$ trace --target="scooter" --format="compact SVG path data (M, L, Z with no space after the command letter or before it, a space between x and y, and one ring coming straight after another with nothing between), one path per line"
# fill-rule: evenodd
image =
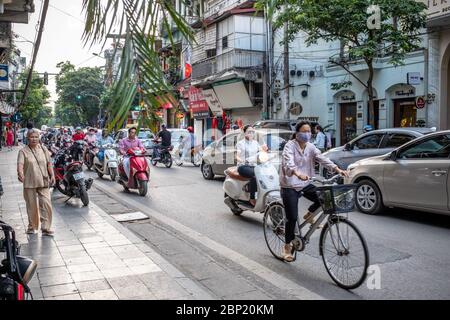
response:
M115 181L118 174L118 162L117 153L112 144L107 144L99 147L99 151L94 159L94 169L97 173L97 174L101 179L105 175L109 175L112 181Z
M237 167L228 168L225 172L226 178L223 185L223 189L225 193L225 203L235 215L240 215L247 210L257 212L264 213L268 204L276 199L281 199L279 181L279 175L275 165L270 161L275 159L264 152L261 152L257 154L258 160L258 164L256 165L254 170L257 183L257 197L255 206L252 206L250 202L250 194L249 190L250 184L250 179L240 176L237 170Z
M119 174L119 178L118 183L122 185L125 191L129 192L130 189L139 189L139 196L144 196L147 194L148 186L148 182L150 178L150 168L146 158L146 150L139 148L130 148L127 152L127 154L130 158L130 178L128 178L125 172L123 161L121 161L118 168Z
M0 263L0 300L27 300L30 295L32 300L33 298L31 291L28 284L33 277L37 268L37 264L34 260L21 256L20 255L20 247L15 237L15 231L11 226L0 220L0 231L3 231L0 235L0 253L5 253L5 258Z
M90 143L88 143L85 150L83 160L84 158L84 163L88 169L88 170L92 170L92 168L94 164L94 159L98 151L98 149L94 144Z
M85 143L83 140L77 140L70 146L69 150L70 150L71 157L77 161L83 161L83 155Z
M82 162L78 161L74 161L70 155L67 155L67 150L61 150L55 157L54 161L55 185L58 190L63 194L70 197L65 201L67 202L74 196L81 199L84 206L88 206L89 202L89 197L87 192L91 187L93 183L93 178L85 179L84 173L82 169Z

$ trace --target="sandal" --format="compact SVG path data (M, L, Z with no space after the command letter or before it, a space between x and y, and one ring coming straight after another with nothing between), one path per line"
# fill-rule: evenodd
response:
M36 230L32 229L33 228L28 228L26 232L26 234L36 234Z
M292 247L290 244L289 249L286 253L286 248L287 247L283 246L282 251L282 257L285 262L292 262L294 260L294 256L292 254Z
M54 235L54 231L50 230L42 230L42 235L47 236L52 236Z
M309 212L303 216L303 219L308 223L312 225L315 223L313 214L312 214ZM324 226L325 225L321 224L315 229L322 229Z

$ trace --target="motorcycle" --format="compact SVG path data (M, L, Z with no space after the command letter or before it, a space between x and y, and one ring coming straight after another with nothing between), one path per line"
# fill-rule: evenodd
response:
M94 159L94 169L97 173L97 174L101 179L105 175L110 175L112 181L115 181L118 174L118 162L117 153L112 144L108 144L99 147L99 151Z
M85 142L81 140L76 140L69 148L69 150L72 157L74 159L77 161L83 161L83 154L84 150Z
M85 149L84 155L83 160L84 158L84 163L88 169L88 170L92 170L93 164L94 166L94 161L95 157L98 152L98 148L93 144L92 143L88 143Z
M158 140L152 140L155 144L154 148L158 148L159 147L159 160L155 160L155 153L154 151L151 158L151 162L153 166L155 166L159 163L163 163L167 168L171 168L171 167L173 163L172 157L170 153L173 149L173 146L165 147L159 146L159 142Z
M0 300L27 300L30 295L32 300L33 298L31 291L28 284L33 277L37 268L37 264L34 260L21 256L20 255L20 247L15 237L15 231L11 226L0 220L0 231L3 231L3 237L0 236L0 253L5 253L5 258L0 263Z
M147 161L146 156L146 150L139 148L130 148L127 152L127 154L130 158L130 178L128 178L125 172L123 161L121 161L118 168L119 174L119 178L118 183L122 185L127 193L131 189L138 189L140 196L146 196L148 188L148 183L150 176L150 168Z
M281 199L279 181L278 171L275 166L271 161L274 157L269 156L266 152L261 152L257 155L258 163L254 169L257 185L257 197L255 206L252 206L250 202L250 194L249 190L250 184L250 179L240 176L237 170L237 167L228 168L225 172L226 178L223 185L223 189L225 193L225 203L235 215L241 215L243 211L249 210L250 211L264 213L267 206L269 204L273 201Z
M92 177L86 180L82 169L82 162L78 161L73 161L73 158L67 154L67 150L63 149L56 155L54 160L55 186L61 193L69 197L66 202L70 200L74 196L81 199L84 206L89 205L89 197L87 191L91 188L93 181Z

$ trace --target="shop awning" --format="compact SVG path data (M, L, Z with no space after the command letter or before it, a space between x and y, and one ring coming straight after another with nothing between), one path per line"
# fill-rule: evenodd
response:
M218 98L223 109L229 109L246 108L253 107L253 105L243 82L244 81L240 80L232 80L214 84L213 85L214 90Z

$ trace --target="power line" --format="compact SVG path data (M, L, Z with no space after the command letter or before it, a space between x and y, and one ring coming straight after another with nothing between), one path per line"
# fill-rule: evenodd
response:
M66 15L84 24L85 24L85 21L84 21L77 17L51 4L49 6L54 9L65 15ZM44 0L40 0L41 2Z

